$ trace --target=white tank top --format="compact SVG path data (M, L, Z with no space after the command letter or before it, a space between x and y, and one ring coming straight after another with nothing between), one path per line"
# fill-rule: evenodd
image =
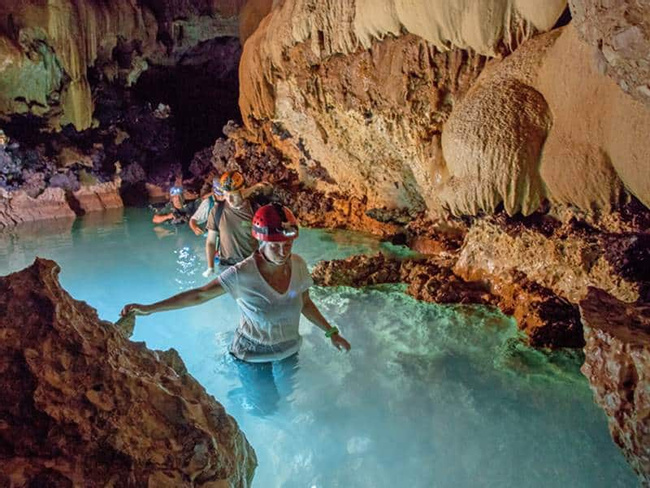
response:
M288 289L284 294L279 293L269 285L260 273L253 255L224 271L218 278L224 288L236 301L241 313L241 318L238 331L247 338L261 344L272 345L288 341L299 339L299 321L303 306L302 294L314 283L305 262L299 255L291 254L291 277Z

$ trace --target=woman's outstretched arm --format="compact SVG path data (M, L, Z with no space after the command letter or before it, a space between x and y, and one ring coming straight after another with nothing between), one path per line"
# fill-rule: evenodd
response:
M148 315L156 312L180 309L198 305L217 297L223 295L225 291L218 278L203 286L186 291L160 301L147 305L135 303L125 305L121 312L122 317L130 314L141 315Z

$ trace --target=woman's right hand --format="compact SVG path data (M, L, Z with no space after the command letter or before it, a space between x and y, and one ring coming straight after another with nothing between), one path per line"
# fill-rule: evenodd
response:
M134 303L125 305L120 314L123 317L125 317L132 314L137 316L142 315L148 315L152 312L147 309L147 306L140 304Z

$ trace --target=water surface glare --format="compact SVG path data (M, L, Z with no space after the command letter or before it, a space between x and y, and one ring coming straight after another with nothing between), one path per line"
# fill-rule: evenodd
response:
M145 341L151 349L177 348L190 371L234 416L257 452L259 463L253 486L260 488L506 487L636 487L636 478L608 434L605 416L593 402L586 380L579 374L580 357L578 353L560 352L548 355L521 346L513 320L484 307L441 306L419 303L406 296L399 285L366 289L312 288L312 296L326 316L342 329L354 348L348 355L334 350L315 327L304 321L300 327L305 340L296 362L275 368L276 385L259 384L260 399L249 390L257 375L240 371L226 351L239 315L231 297L222 297L195 308L138 318L133 341ZM147 210L132 209L77 220L30 226L0 235L0 275L31 265L35 256L52 258L62 266L61 282L71 295L94 306L102 319L114 321L125 302L151 302L205 282L200 273L204 270L203 242L186 227L153 227ZM294 249L312 265L321 259L331 259L388 248L371 237L360 234L303 229ZM277 403L268 399L278 394Z

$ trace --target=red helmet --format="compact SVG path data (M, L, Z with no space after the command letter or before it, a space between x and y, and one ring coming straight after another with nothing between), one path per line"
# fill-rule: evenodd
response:
M252 236L260 241L273 242L293 240L298 237L298 225L295 217L291 210L284 206L277 204L269 204L258 209L255 214L252 221Z

